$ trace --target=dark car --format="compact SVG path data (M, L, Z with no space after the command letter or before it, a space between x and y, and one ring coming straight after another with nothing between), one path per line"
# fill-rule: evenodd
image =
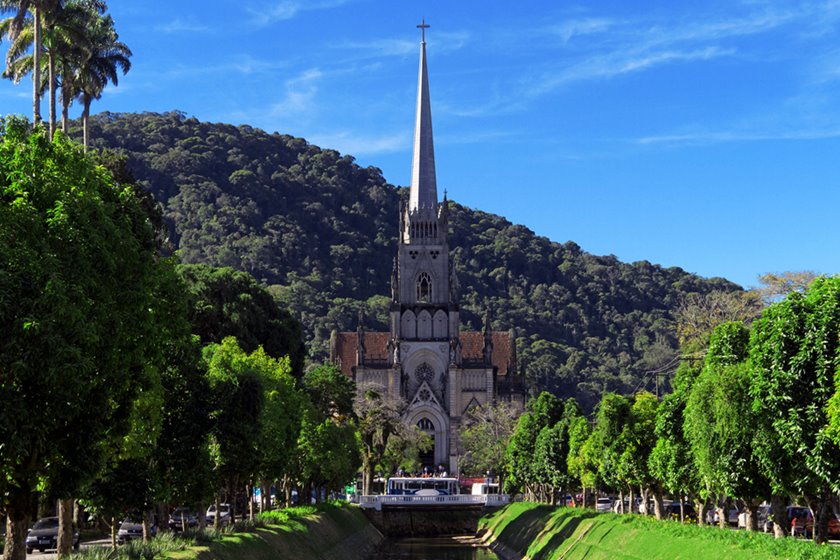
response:
M681 513L680 508L680 502L674 502L663 506L663 517L667 519L669 518L679 521ZM693 504L687 503L683 503L683 511L685 522L697 522L697 514Z
M117 535L117 542L120 544L124 544L129 541L135 539L142 539L143 535L143 528L142 523L129 519L125 519L120 526ZM156 534L156 526L152 524L150 529L152 537Z
M185 528L188 529L195 529L199 524L197 514L184 507L177 507L171 514L168 523L170 529L176 532L181 531Z
M25 542L27 553L32 553L35 548L41 552L43 552L48 549L56 549L59 526L59 521L58 517L47 517L38 520L28 532ZM72 541L74 550L78 550L80 546L80 537L78 532L74 532Z

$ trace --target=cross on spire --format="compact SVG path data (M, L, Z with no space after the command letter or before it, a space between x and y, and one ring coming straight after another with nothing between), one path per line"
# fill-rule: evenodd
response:
M423 19L420 24L415 27L422 29L421 30L421 41L425 43L425 30L426 28L430 28L430 26L431 25L425 24L425 20Z

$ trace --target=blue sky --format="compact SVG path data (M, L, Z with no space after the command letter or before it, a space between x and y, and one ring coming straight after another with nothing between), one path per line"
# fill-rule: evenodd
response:
M705 276L723 276L748 287L765 271L805 270L840 273L840 170L840 1L553 2L540 1L220 0L109 0L120 36L134 50L133 69L93 107L93 111L184 111L203 120L243 124L304 137L312 143L354 155L360 164L380 167L389 183L409 183L419 38L415 25L424 17L430 25L427 40L439 190L465 205L502 215L556 241L573 240L590 252L684 268ZM0 82L0 113L30 113L30 82L16 86Z

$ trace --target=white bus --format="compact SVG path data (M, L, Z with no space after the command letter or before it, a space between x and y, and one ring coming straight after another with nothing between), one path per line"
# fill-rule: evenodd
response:
M394 477L388 479L387 490L387 495L414 495L421 496L452 495L460 493L459 482L457 478L452 478L432 477L428 478L418 477Z

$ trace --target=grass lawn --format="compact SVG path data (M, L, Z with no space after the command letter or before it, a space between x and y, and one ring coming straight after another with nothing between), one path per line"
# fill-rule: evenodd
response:
M840 559L840 548L828 545L818 546L806 541L791 539L775 540L772 535L680 524L674 521L658 521L652 518L636 515L619 515L572 508L555 507L524 502L511 505L482 519L479 528L487 528L499 542L533 560L572 559L685 559L705 557L717 557L729 560L781 560Z

